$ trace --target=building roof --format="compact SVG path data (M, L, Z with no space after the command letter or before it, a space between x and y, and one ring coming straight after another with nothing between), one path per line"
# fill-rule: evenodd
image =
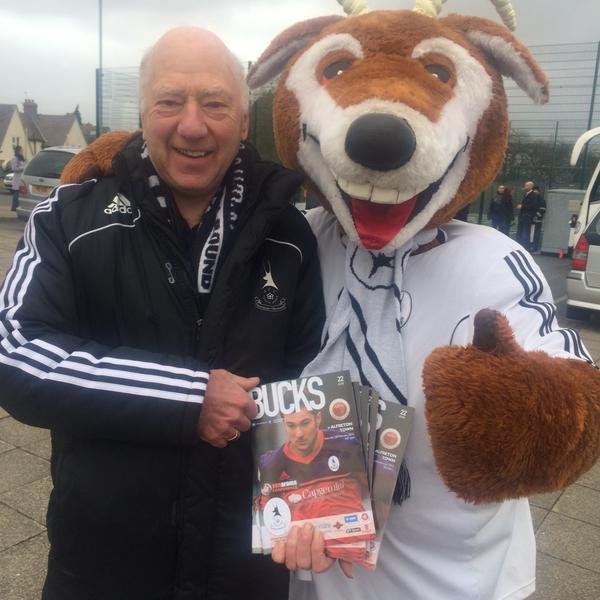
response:
M87 144L91 144L96 138L96 125L89 123L83 123L82 128L84 135Z
M38 114L35 119L38 129L42 132L47 146L56 146L63 145L66 138L76 118L75 112L64 115L46 115Z
M13 104L0 104L0 143L4 139L13 114L15 111L19 111L17 105Z
M23 123L28 136L28 139L31 140L41 141L42 143L47 144L47 140L40 128L37 122L37 118L33 118L28 115L23 113L19 113Z

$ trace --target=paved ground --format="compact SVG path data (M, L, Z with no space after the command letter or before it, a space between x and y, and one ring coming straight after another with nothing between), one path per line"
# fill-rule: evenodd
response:
M45 529L45 511L51 484L49 473L50 442L48 433L44 430L28 427L17 422L0 409L0 600L35 600L39 598L44 575L48 547ZM600 463L578 482L560 493L538 496L530 500L538 540L538 592L532 597L536 600L600 600ZM4 274L24 226L6 208L6 195L0 194L0 272ZM600 359L600 326L597 320L581 327L580 331L589 351L596 360Z

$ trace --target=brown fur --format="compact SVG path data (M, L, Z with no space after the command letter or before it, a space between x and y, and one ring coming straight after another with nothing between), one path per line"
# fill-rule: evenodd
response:
M477 503L493 502L558 490L572 483L596 463L600 454L600 372L577 359L552 358L543 352L526 352L515 342L506 318L495 311L482 311L476 318L476 331L473 346L437 348L426 360L423 376L426 399L425 411L436 464L446 485L466 501Z
M373 97L404 102L435 121L451 93L450 88L427 75L421 62L427 57L417 60L409 58L413 49L420 40L435 36L443 36L466 48L484 67L493 81L493 100L482 118L471 154L471 167L452 202L435 213L427 227L437 227L451 219L461 207L467 204L492 183L502 163L508 136L508 119L502 78L496 67L487 60L486 56L465 38L464 30L486 24L482 31L498 35L517 46L523 58L536 65L529 53L506 28L482 19L472 19L453 15L445 19L437 20L409 11L378 11L359 17L337 20L317 33L314 22L310 29L315 35L310 44L334 32L348 32L359 40L365 52L365 60L353 68L354 73L348 72L328 84L328 91L342 107ZM283 163L293 169L300 169L296 156L299 138L299 107L293 94L283 85L279 85L275 97L273 115L276 145ZM289 37L283 34L275 39L257 63L259 66L264 56L274 54ZM287 64L280 80L284 82L290 69L302 53L300 49ZM540 69L535 67L541 81L546 81ZM382 55L391 52L392 57Z
M72 159L67 164L61 176L61 184L79 183L89 179L97 178L112 174L112 159L117 152L123 147L132 134L131 132L123 131L117 131L104 134L84 149Z

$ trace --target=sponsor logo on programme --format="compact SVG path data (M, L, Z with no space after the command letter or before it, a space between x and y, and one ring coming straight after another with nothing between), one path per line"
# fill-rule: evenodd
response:
M346 533L352 533L361 532L361 527L352 527L345 529Z
M356 522L358 521L358 517L355 515L350 515L344 517L345 522L348 523Z

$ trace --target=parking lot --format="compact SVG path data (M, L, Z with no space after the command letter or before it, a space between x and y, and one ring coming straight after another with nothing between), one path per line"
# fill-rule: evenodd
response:
M35 600L39 598L44 575L48 547L45 529L45 511L51 484L49 473L50 443L48 431L21 425L0 408L0 600ZM538 590L532 598L536 600L598 600L600 596L600 464L579 481L562 492L533 497L530 502L538 541ZM0 270L4 273L7 269L24 226L9 209L10 196L5 192L0 192ZM541 257L539 261L561 306L565 302L559 286L564 285L564 272L569 266L553 257ZM567 325L579 329L586 345L595 360L600 360L600 320L595 318L583 324L569 321ZM558 311L561 322L565 322L562 309Z

